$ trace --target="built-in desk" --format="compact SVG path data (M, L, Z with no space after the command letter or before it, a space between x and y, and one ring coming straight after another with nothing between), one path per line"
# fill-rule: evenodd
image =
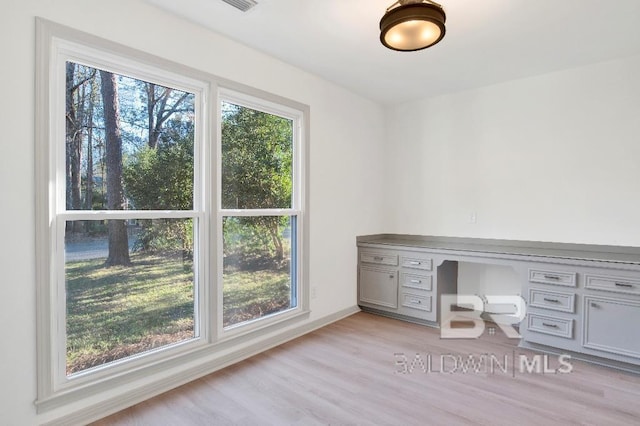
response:
M640 247L629 247L442 237L387 234L358 236L358 303L363 310L432 326L439 326L442 294L456 294L458 289L458 262L467 262L509 266L514 270L520 285L520 294L526 303L526 317L519 325L522 347L554 352L568 352L584 359L634 371L640 372Z

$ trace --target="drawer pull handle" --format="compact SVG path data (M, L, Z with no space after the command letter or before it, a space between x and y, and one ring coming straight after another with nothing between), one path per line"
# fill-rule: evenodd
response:
M543 321L542 325L546 327L555 328L559 328L559 326L555 324L544 323Z
M411 281L410 282L414 284L421 284L422 282L421 280L415 279L411 279Z
M591 301L590 306L594 308L599 308L599 305L597 303L593 302L592 303Z
M417 299L413 299L409 301L411 302L409 303L416 304L421 304L421 300Z
M390 274L389 277L391 279L393 279L395 277L394 274Z
M552 275L546 275L545 273L544 277L545 279L552 280L559 280L562 279L558 276Z
M418 266L421 265L421 262L417 261L410 261L410 263L409 261L410 265Z
M629 288L633 288L634 286L632 284L620 282L615 282L615 286L620 287Z
M382 261L385 259L381 256L374 256L374 261Z
M545 298L543 298L544 301L554 303L559 303L561 302L557 299Z

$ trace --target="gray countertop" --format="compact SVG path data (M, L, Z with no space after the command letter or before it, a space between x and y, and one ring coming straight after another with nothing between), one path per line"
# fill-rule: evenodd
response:
M640 265L640 247L598 245L526 241L450 237L392 234L376 234L357 237L357 244L398 245L402 246L438 250L446 250L511 255L534 256L593 261L611 262Z

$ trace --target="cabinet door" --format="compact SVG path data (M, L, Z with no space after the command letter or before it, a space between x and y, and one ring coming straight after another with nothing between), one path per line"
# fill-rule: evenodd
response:
M360 290L359 299L362 303L377 305L389 308L398 308L398 274L396 270L387 270L362 266L360 269Z
M587 296L585 300L585 317L583 347L633 357L640 358L640 328L636 325L640 324L640 302L610 299Z

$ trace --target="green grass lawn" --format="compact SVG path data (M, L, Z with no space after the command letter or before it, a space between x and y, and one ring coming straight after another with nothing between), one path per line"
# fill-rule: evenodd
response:
M66 268L67 314L67 374L71 374L159 347L194 338L194 276L190 262L184 262L181 256L132 254L132 267L103 267L104 259L68 262ZM223 324L228 326L287 309L290 305L290 283L288 271L268 271L235 271L224 274L224 299Z
M223 317L223 323L225 327L281 311L289 308L291 304L290 277L289 271L260 270L262 271L243 271L225 272L223 276L223 296L224 300Z

